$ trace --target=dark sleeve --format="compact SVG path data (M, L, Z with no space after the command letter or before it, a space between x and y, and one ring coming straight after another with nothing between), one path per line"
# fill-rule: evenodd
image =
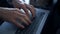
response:
M13 8L13 6L8 3L7 0L0 0L0 7L6 7Z

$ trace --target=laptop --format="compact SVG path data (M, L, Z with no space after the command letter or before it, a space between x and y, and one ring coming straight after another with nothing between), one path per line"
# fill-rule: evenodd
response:
M23 30L17 29L15 33L16 34L41 34L41 32L45 23L46 20L49 14L49 11L47 10L41 9L37 9L36 7L36 13L35 17L32 22L32 24L31 24Z

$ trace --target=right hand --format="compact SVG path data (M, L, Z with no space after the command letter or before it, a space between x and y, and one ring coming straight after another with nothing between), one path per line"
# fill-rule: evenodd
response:
M28 26L30 23L31 25L31 19L30 21L29 17L26 16L26 14L20 12L20 10L16 8L9 8L1 11L1 15L5 21L6 21L10 22L14 24L18 27L23 29L24 28L26 27L24 26L20 23L17 22L16 19L20 19L18 20L22 21L22 23L26 24Z
M33 5L29 5L18 0L13 1L15 0L13 0L12 3L14 8L16 8L23 9L25 13L28 17L30 17L29 12L30 11L32 15L32 18L36 17L35 16L35 7ZM29 10L29 11L28 12L28 10Z

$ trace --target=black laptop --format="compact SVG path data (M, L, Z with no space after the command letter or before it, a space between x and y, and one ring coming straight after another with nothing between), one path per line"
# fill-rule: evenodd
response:
M35 17L32 22L32 24L27 27L23 30L17 29L15 33L16 34L40 34L44 25L47 18L49 14L49 10L39 9L36 8L36 13Z

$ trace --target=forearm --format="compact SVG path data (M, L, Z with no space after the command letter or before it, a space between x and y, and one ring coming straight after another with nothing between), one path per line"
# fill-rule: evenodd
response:
M5 11L9 9L10 8L0 7L0 25L4 22L3 15L5 16L4 13L7 13Z
M0 11L4 10L6 8L4 7L0 7Z
M1 15L5 13L5 11L13 10L13 8L12 8L0 7L0 16L3 16Z
M6 8L0 7L0 17L1 17L3 13L5 10L5 9Z
M0 26L4 21L2 15L3 13L3 9L4 11L3 7L0 7Z

